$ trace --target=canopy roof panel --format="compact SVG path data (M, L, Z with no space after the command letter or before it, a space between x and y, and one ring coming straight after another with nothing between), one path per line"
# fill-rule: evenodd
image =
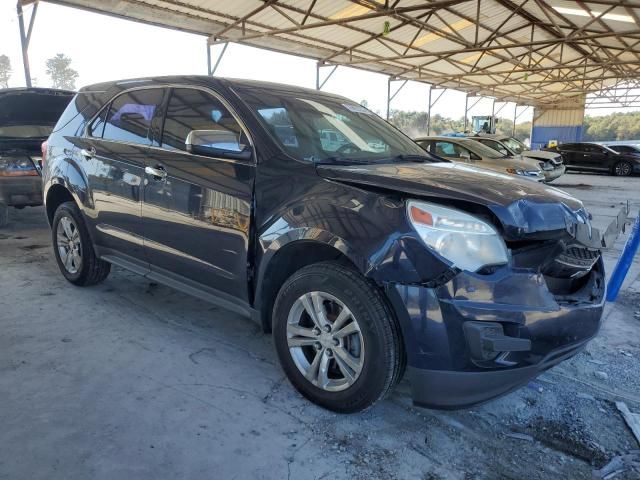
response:
M208 36L211 44L233 42L316 59L324 65L344 65L434 85L438 88L452 88L474 94L491 96L501 100L534 105L557 105L583 99L585 94L635 81L640 75L640 1L618 0L569 1L559 0L229 0L45 0L53 3L85 9ZM24 5L35 0L21 0Z

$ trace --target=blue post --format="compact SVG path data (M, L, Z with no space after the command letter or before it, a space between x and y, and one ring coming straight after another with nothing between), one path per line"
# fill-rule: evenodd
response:
M640 245L640 212L636 217L631 233L626 243L622 253L615 267L608 284L607 289L607 301L611 302L615 301L625 278L631 266L634 257Z

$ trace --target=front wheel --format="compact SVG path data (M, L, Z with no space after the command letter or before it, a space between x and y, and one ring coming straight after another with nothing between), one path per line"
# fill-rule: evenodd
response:
M616 176L627 176L631 175L632 171L632 166L629 162L625 161L621 161L617 163L616 163L613 168L613 174Z
M273 331L276 349L284 371L295 388L309 400L332 411L347 413L363 410L382 398L399 380L403 371L404 353L397 322L380 291L354 270L332 262L309 265L300 270L287 280L281 289L275 302Z
M52 235L55 257L61 272L68 281L79 286L88 286L102 282L108 275L110 271L110 264L98 258L95 253L90 237L79 209L74 202L67 202L60 205L54 215L52 226Z

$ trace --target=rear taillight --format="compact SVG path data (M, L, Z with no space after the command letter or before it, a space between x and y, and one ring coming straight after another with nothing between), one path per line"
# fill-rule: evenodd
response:
M13 177L34 176L38 176L39 174L35 165L29 157L0 157L0 177Z
M43 167L46 161L46 157L47 149L48 146L47 141L43 141L41 145L41 151L42 155L41 160L41 165L39 166Z

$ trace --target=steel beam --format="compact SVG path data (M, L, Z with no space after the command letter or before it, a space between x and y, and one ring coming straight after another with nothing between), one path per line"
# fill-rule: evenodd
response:
M327 75L324 79L325 80L320 81L320 75L321 67L325 66L329 66L327 65L322 65L319 61L316 65L316 90L321 90L337 69L339 65L333 65L331 69Z
M391 102L405 85L407 84L408 80L396 79L392 77L388 77L387 94L387 100L386 119L389 120L390 114L390 104ZM391 92L391 81L402 81L402 83L396 90L392 95Z
M16 7L20 34L21 45L21 49L25 78L26 87L32 87L32 81L30 71L30 67L28 55L28 50L36 16L38 4L37 0L33 5L28 28L25 30L24 13L22 6L22 2L18 0Z
M224 43L221 51L218 55L215 64L211 68L211 57L209 41L207 43L208 65L208 75L214 76L221 61L228 47L229 42Z
M430 84L429 88L428 99L427 121L427 125L426 132L427 136L431 135L430 134L430 130L431 110L431 105L432 91L432 87Z
M468 120L467 116L468 110L468 98L469 98L468 94L465 94L465 102L464 119L464 123L463 132L466 132L467 130Z

